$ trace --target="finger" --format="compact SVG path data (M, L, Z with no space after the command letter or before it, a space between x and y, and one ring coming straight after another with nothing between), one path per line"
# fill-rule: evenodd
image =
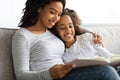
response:
M63 70L68 71L72 70L74 66L71 64L66 64L65 66L64 64Z
M93 35L95 40L96 38L97 40L102 38L101 37L99 34L95 33Z
M92 33L93 37L95 38L96 37L96 33Z
M54 78L60 78L64 76L63 70L62 69L64 66L64 64L56 64L56 65L52 67L49 71L51 76Z
M97 44L102 44L102 40L94 40L94 43Z
M97 34L96 35L97 39L101 39L101 36Z
M61 72L65 75L64 76L68 73L73 69L73 65L69 64L68 64L66 65L65 65L62 71L64 72Z
M95 40L93 41L102 42L102 37L99 36L93 39Z
M71 64L69 65L62 64L59 64L55 65L56 70L54 70L52 74L54 78L61 78L65 76L68 72L70 72L71 69L72 71L72 65Z

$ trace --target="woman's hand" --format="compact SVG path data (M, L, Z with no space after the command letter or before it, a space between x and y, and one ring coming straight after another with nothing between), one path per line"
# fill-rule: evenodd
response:
M65 75L73 69L73 66L69 64L65 65L66 64L58 64L54 66L49 70L52 77L55 79L63 78Z
M93 33L92 33L94 37L94 40L93 40L95 44L97 44L104 47L103 43L102 42L102 38L99 34Z

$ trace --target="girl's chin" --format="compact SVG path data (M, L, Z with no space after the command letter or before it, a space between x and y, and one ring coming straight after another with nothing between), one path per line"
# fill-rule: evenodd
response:
M52 28L54 26L48 26L50 27L46 27L48 28Z
M66 39L65 42L73 42L73 39Z
M75 40L74 39L74 37L67 37L64 39L71 41Z

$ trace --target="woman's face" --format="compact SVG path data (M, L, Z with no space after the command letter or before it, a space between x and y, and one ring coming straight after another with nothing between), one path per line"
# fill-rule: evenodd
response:
M64 15L62 16L61 16L60 20L57 22L56 26L56 30L61 39L65 42L69 43L74 42L75 38L74 39L75 34L75 30L73 24L73 23L70 16L68 15Z
M42 25L43 27L52 28L53 25L55 25L55 23L59 20L63 10L63 6L61 2L53 2L47 5L43 8L40 8L38 11L38 23Z

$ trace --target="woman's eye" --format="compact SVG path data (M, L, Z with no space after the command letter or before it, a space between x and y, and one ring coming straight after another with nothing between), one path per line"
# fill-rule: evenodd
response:
M51 11L50 12L51 14L55 14L55 12Z
M61 16L62 14L63 13L59 13L58 16Z

